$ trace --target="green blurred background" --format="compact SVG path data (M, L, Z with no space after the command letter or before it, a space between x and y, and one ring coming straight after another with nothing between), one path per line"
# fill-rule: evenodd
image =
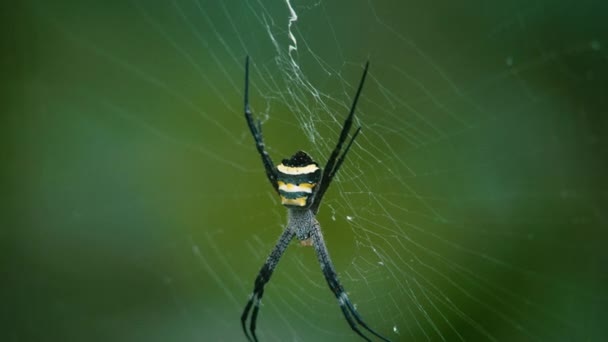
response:
M0 341L244 341L239 319L258 270L284 227L286 213L272 193L242 115L242 87L245 55L252 57L252 106L264 123L265 138L275 162L303 147L323 164L335 141L365 60L372 64L357 115L363 130L318 215L330 252L346 290L369 325L395 341L456 340L541 341L599 341L608 339L607 252L607 152L608 8L602 1L404 1L291 1L298 18L292 26L298 49L289 54L289 8L285 1L179 2L25 1L1 5L2 107L1 123L3 204L0 234L3 277ZM322 277L314 252L295 243L287 251L266 291L258 323L258 336L265 341L356 341Z

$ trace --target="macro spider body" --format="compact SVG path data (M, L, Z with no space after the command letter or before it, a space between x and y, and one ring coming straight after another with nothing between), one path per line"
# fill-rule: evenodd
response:
M305 208L310 206L314 197L314 190L321 177L321 170L308 154L302 151L299 151L289 159L284 159L282 163L277 166L277 184L282 204L289 208Z
M260 121L254 122L248 101L249 77L249 58L247 57L245 67L244 111L246 120L265 168L266 174L271 184L280 197L283 205L288 208L288 221L287 226L256 277L253 290L241 316L242 326L248 341L258 341L255 331L258 313L265 286L290 242L295 237L304 245L314 247L325 278L338 303L345 318L353 331L367 341L372 341L362 333L360 327L384 341L390 341L370 328L364 321L351 302L339 280L325 244L319 223L316 218L322 198L343 162L347 153L362 128L358 127L342 151L352 125L355 110L367 73L369 62L366 65L349 113L345 121L336 146L323 169L306 152L298 151L288 159L284 159L279 165L275 166L265 148ZM247 321L251 311L251 317L248 332Z

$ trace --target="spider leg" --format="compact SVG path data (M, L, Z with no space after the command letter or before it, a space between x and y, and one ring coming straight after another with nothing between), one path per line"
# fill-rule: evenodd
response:
M323 196L342 163L354 139L359 132L360 127L348 144L344 153L340 156L341 149L348 136L349 131L352 126L356 106L365 81L369 66L369 62L366 62L364 70L348 116L345 121L337 143L328 160L325 166L319 187L315 196L314 202L312 206L314 212L316 213Z
M247 56L245 66L245 79L244 102L244 112L247 123L256 143L256 147L262 159L268 179L278 194L277 173L276 168L271 158L265 149L265 146L261 130L261 121L259 120L255 122L252 115L249 104L249 56Z
M315 220L311 234L312 242L320 263L322 271L330 288L336 297L345 318L353 331L367 341L371 341L368 337L364 335L357 325L357 324L383 341L390 342L390 341L369 327L363 320L361 316L352 304L339 280L334 267L332 263L321 232L319 223Z
M344 289L342 289L340 296L348 309L359 325L360 325L377 337L383 340L384 341L390 342L390 340L389 340L378 333L369 327L363 320L361 316L355 308L351 301L349 299L347 295L344 291Z
M269 280L281 257L285 251L295 234L292 229L286 228L280 237L278 241L260 270L254 284L254 288L245 307L241 316L242 327L246 336L249 341L257 342L258 340L255 333L257 318L259 311L259 306L264 293L264 286ZM249 328L249 333L247 329L247 320L252 307L251 318Z
M359 133L362 127L358 127L348 144L343 153L337 161L334 168L333 172L330 175L330 179L333 179L333 177L337 172L342 164L344 160L346 155L355 139Z

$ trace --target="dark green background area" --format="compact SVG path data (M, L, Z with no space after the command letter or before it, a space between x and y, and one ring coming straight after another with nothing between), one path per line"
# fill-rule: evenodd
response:
M309 83L324 95L317 101L294 80L288 64L288 9L285 2L134 2L28 1L0 6L1 63L0 148L2 191L0 235L1 302L0 339L6 341L244 341L239 318L260 267L282 230L287 216L268 183L241 112L245 55L252 58L252 106L263 121L266 140L275 162L305 148L322 164L332 148L365 60L372 64L356 117L363 130L318 215L332 258L351 299L371 326L394 341L459 340L540 341L598 341L608 339L607 261L608 197L607 170L608 38L607 6L600 1L491 1L441 2L405 1L291 2L299 17L293 28L299 47L292 55ZM292 243L266 290L258 324L259 337L265 341L356 341L326 285L312 250ZM268 35L275 36L279 51Z

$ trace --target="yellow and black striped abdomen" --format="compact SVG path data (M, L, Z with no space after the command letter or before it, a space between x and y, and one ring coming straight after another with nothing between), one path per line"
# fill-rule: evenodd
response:
M311 204L315 188L321 177L321 170L308 154L302 151L299 151L289 159L285 159L277 167L278 172L277 183L282 205L290 207L307 207Z

